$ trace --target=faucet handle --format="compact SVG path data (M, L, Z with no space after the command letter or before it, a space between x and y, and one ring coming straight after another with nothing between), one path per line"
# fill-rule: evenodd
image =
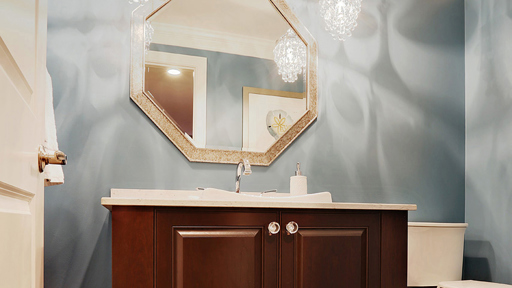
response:
M272 190L267 190L260 193L260 196L263 196L263 194L268 193L273 193L277 192L277 189L270 189Z

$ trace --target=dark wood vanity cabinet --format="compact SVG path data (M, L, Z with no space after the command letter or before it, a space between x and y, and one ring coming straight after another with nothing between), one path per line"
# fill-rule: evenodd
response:
M406 288L407 244L407 211L382 211L293 209L219 208L193 208L114 206L112 210L113 224L113 287L202 288L250 288L255 287L274 288L327 288L332 287L355 288ZM280 232L274 235L269 233L268 226L272 221L280 224ZM299 225L295 234L286 233L286 225L292 221Z

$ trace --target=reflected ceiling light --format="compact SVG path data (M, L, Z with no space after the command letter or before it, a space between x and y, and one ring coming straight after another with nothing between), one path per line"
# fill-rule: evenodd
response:
M171 69L167 70L167 73L171 75L180 75L181 73L181 71L177 69Z
M143 5L147 2L149 1L147 0L129 0L128 2L131 4L138 3L136 4Z
M145 22L144 29L145 49L146 54L150 49L150 45L152 41L152 38L154 33L154 29L149 21L148 20Z
M306 51L306 46L302 40L296 34L293 29L288 29L286 33L279 38L273 52L274 56L274 60L278 67L278 72L282 77L285 82L295 82L298 78L298 74L305 72L306 62L307 62Z
M344 41L351 36L353 31L357 25L357 19L361 9L361 0L320 0L320 9L321 15L325 22L325 28L335 39Z

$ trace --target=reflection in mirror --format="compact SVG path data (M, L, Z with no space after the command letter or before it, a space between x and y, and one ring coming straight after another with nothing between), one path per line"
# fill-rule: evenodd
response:
M257 152L265 152L307 111L306 94L306 46L269 0L172 0L147 18L154 30L150 47L145 60L145 91L178 127L196 147ZM181 74L172 76L167 72L171 69L179 70ZM288 66L278 67L276 62L283 63ZM289 70L299 74L282 73Z
M145 67L145 85L144 90L148 96L152 98L158 106L180 129L196 147L204 148L206 141L206 91L207 59L204 57L191 56L179 54L150 51L146 54Z
M153 97L160 107L174 120L181 130L193 138L193 91L194 71L190 69L168 66L162 66L146 64L145 79L145 90L149 95Z
M248 151L263 152L285 133L306 111L306 99L304 93L290 92L248 87L243 87L243 150ZM265 126L260 124L265 122Z

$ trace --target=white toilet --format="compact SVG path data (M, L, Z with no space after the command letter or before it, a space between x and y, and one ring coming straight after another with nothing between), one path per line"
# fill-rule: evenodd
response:
M437 223L415 222L409 222L408 237L408 286L413 287L436 286L443 281L460 281L462 277L462 270L464 239L464 234L468 223Z
M476 281L460 281L462 277L463 250L464 244L464 234L468 224L466 223L441 223L409 222L408 237L408 287L417 287L432 286L440 288L512 288L512 286L508 285Z

